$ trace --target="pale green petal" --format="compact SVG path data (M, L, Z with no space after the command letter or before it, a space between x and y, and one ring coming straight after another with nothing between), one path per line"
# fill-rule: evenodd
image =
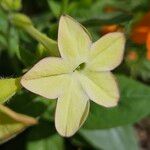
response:
M7 141L15 136L22 131L27 127L31 125L37 124L37 120L34 119L34 118L21 114L17 113L2 105L0 105L0 144L1 144Z
M69 62L74 64L77 65L78 65L87 60L87 56L89 49L91 45L91 40L85 29L80 25L77 21L70 17L65 15L60 18L59 26L58 37L58 44L59 50L61 54L62 57L68 60L69 60Z
M63 91L63 88L65 84L66 84L68 79L68 75L66 74L62 74L64 75L58 75L46 77L43 77L35 79L27 79L23 77L21 81L21 83L25 88L34 93L42 96L49 99L54 99L60 96Z
M31 69L23 76L23 79L29 80L30 79L35 79L39 78L52 76L57 75L64 74L68 73L72 71L72 69L67 62L62 59L63 58L53 57L49 57L45 58L40 61Z
M71 70L69 66L63 59L59 58L50 58L50 57L42 60L38 63L29 71L23 76L21 80L21 84L27 89L32 92L40 95L44 97L53 99L58 97L61 93L63 88L63 86L68 78L68 77L67 73Z
M113 32L115 33L110 33L105 35L93 44L91 48L89 61L87 65L87 68L94 71L109 71L117 67L121 62L123 58L125 42L124 34L119 32Z
M77 81L73 79L74 80L71 80L69 84L64 91L63 95L60 96L57 102L56 112L55 117L55 124L56 128L60 135L67 137L69 137L73 135L80 127L83 124L87 117L89 110L89 101L87 95L86 95Z
M119 92L117 84L113 76L110 72L95 72L87 71L83 73L77 73L77 76L81 83L83 88L84 89L91 100L100 105L107 107L112 107L117 105L119 98Z

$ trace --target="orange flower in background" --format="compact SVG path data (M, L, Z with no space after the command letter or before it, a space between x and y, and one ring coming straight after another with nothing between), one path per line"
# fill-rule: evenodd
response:
M101 32L102 34L106 34L110 32L114 32L117 31L118 27L118 25L114 24L110 25L106 25L101 27Z
M132 32L131 37L131 38L135 43L140 44L146 44L147 49L147 53L146 56L149 61L150 59L150 12L149 12L145 14L141 19L138 24L135 25Z
M103 35L108 33L113 32L119 31L122 32L123 30L123 28L116 24L113 24L109 25L105 25L100 28L100 31Z
M149 31L147 38L146 44L147 48L147 59L150 60L150 33Z
M109 25L104 25L100 28L100 32L104 35L105 34L112 32L120 31L121 33L123 30L123 28L119 25L115 24L111 24ZM110 13L115 12L119 9L116 8L111 6L108 6L104 8L104 12L106 13Z
M127 56L128 60L134 61L137 60L138 56L136 52L134 51L130 51Z

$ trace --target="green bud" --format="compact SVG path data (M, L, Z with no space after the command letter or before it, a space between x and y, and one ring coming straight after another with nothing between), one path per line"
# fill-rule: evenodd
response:
M21 0L0 0L0 4L3 8L4 9L8 11L11 10L17 11L21 9L22 7Z
M16 14L11 15L10 19L11 23L15 25L16 26L23 28L25 28L31 25L32 27L32 22L29 17L28 17L25 15L20 13L16 13Z

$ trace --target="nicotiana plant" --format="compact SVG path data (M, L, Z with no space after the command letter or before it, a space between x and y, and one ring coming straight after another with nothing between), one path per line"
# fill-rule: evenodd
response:
M89 146L98 149L138 149L137 141L134 132L133 124L139 121L150 113L150 88L145 84L140 83L130 72L126 72L131 62L134 67L144 75L139 79L148 79L148 75L149 62L139 58L145 56L138 53L138 61L128 62L128 53L134 48L141 51L141 46L137 47L136 43L132 43L130 38L131 34L131 22L135 23L132 14L122 10L128 10L128 4L126 8L116 9L108 13L103 9L108 6L108 2L88 1L88 7L83 11L84 2L71 0L69 1L55 1L47 0L49 7L42 6L44 2L33 2L32 7L42 7L43 11L31 11L32 21L28 16L18 12L22 8L21 0L0 0L0 83L0 144L4 143L23 131L31 125L37 125L30 128L16 139L17 145L23 145L17 142L23 138L27 150L40 148L50 149L53 147L59 150L69 146L77 146L82 148L82 145ZM113 30L114 32L106 34L101 31L103 27L107 26L120 26L123 30ZM110 7L113 1L113 7L124 6L123 4L129 2L116 2L116 0L111 0ZM24 2L26 8L22 9L25 13L30 12L30 7L28 8L29 1ZM117 68L114 72L115 76L110 72ZM125 39L127 39L126 49L125 47ZM62 137L71 137L69 140ZM124 56L124 62L120 65L123 59ZM50 8L50 13L46 10ZM73 6L74 2L78 5ZM134 6L136 9L140 7ZM76 21L77 19L81 24ZM142 65L147 67L143 68ZM90 33L86 30L90 30ZM135 63L138 63L137 67ZM9 146L9 143L5 145Z
M100 105L107 107L113 107L117 105L119 98L119 90L116 82L113 76L110 71L117 67L121 63L123 56L124 51L125 39L123 34L118 32L111 33L104 36L97 41L93 43L92 42L90 35L86 29L76 21L72 18L66 15L62 15L60 19L59 25L58 38L58 47L61 57L56 57L52 56L43 59L39 62L21 78L21 82L22 86L32 92L40 95L46 98L50 99L54 99L58 98L57 103L55 115L55 125L58 132L63 136L69 137L73 135L81 126L85 121L88 115L90 106L89 99ZM18 22L19 26L22 23ZM14 19L16 24L16 20ZM21 25L25 26L24 24Z

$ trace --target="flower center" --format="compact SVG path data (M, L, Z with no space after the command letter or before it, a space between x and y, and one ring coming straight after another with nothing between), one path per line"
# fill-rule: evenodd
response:
M78 70L79 71L84 69L85 67L85 63L81 63L75 70Z

